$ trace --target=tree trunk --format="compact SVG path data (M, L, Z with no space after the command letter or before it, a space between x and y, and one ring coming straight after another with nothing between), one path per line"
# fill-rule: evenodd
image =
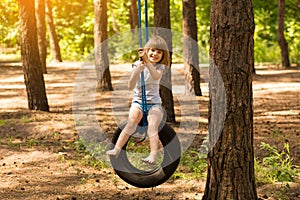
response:
M254 18L252 2L248 0L232 1L212 0L211 5L210 46L210 53L211 61L209 69L210 78L209 87L210 102L209 103L209 131L210 151L208 155L208 169L206 186L203 200L223 200L227 199L242 200L254 200L258 199L256 189L254 170L253 127L253 107L252 80L254 60Z
M281 55L282 67L286 68L290 67L289 52L288 48L288 44L284 36L284 26L285 8L285 0L278 0L278 41L281 51Z
M130 8L129 19L131 30L138 28L138 13L136 1L137 2L136 0L130 0L131 4L130 2Z
M44 81L39 54L37 39L37 31L35 13L35 9L34 0L18 0L19 11L20 27L20 31L21 57L23 69L27 95L28 101L28 106L30 110L34 110L49 111L48 101L47 100Z
M95 21L94 25L95 55L95 61L97 77L98 82L97 87L97 91L111 91L113 90L111 81L111 77L109 68L108 49L108 45L107 41L108 37L107 26L107 0L94 0L94 11Z
M300 24L300 0L298 0L298 5L297 3L298 9L298 20Z
M45 0L37 0L36 3L36 11L37 27L38 41L39 53L41 62L42 70L43 73L47 73L46 63L47 51L46 29L45 16Z
M113 1L112 0L108 0L108 4L109 8L108 10L110 11L110 19L112 20L111 24L112 22L112 27L113 33L117 33L116 34L118 33L120 29L117 18L115 11L116 7L117 9L119 5L115 5Z
M189 95L193 94L197 96L201 96L200 82L199 61L197 38L197 32L196 9L196 0L182 0L183 8L183 20L182 24L183 28L184 46L184 58L185 80L185 94Z
M170 19L170 1L168 0L154 0L154 20L155 34L160 36L165 39L166 43L167 42L170 53L171 57L172 55L172 33L170 29L171 28ZM161 80L160 89L160 93L162 100L162 104L166 111L167 115L167 121L170 122L174 123L175 122L175 118L174 105L172 89L171 76L171 68L170 68L165 71L165 72Z
M46 12L47 18L46 16L48 26L49 28L50 44L51 52L53 59L53 61L58 62L62 62L62 59L59 44L57 36L55 29L55 27L52 14L52 10L51 1L49 0L45 0L46 2Z

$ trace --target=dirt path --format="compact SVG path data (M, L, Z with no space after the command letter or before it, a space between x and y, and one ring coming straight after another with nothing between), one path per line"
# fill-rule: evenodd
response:
M130 186L117 177L110 168L96 170L88 164L90 158L83 158L78 149L81 144L73 144L78 138L72 108L74 87L76 83L75 78L81 63L65 63L48 66L48 72L45 76L48 100L51 109L50 113L30 111L27 110L27 103L22 71L19 63L0 65L0 184L0 199L24 199L28 200L53 199L149 199L201 199L205 185L205 179L192 180L184 179L172 179L157 187L149 189L141 189ZM264 155L259 146L261 142L266 142L282 150L285 143L289 143L294 164L300 165L300 69L283 70L266 69L262 68L257 70L257 74L254 78L253 86L254 100L254 116L255 150L258 157ZM177 117L177 121L187 126L178 126L174 127L187 147L199 147L199 142L207 133L207 106L208 102L207 83L203 82L202 87L203 96L195 99L185 100L182 94L183 86L182 72L177 64L174 68L173 87L176 104L175 110L177 114L181 112L181 117ZM128 97L123 85L129 72L126 65L115 65L111 67L114 88L118 90L112 93L103 93L96 96L96 117L103 131L109 136L114 132L117 123L126 117L126 106L120 106L129 102L119 97ZM282 185L266 185L258 185L258 192L261 199L276 199L272 193L277 192ZM296 182L290 184L290 189L285 189L286 198L281 199L300 199L300 181ZM191 101L196 102L200 112L200 117L194 109L195 104L184 104ZM193 126L188 126L196 120L200 121L200 125L195 131ZM186 118L184 112L190 113Z

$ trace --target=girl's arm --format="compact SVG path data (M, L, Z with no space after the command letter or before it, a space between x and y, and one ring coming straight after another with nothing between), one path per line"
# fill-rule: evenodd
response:
M140 73L143 71L144 67L144 66L140 61L133 64L133 70L128 82L128 87L130 90L134 89L135 86L140 76Z
M163 74L163 70L159 69L158 70L150 63L149 63L145 65L149 71L150 73L150 74L154 80L157 80L161 78Z

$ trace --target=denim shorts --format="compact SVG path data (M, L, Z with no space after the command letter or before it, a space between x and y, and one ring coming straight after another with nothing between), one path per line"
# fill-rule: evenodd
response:
M150 109L157 108L163 111L161 104L147 104L147 107L146 108L148 113ZM137 107L141 109L143 112L143 105L140 103L136 101L133 101L131 107Z

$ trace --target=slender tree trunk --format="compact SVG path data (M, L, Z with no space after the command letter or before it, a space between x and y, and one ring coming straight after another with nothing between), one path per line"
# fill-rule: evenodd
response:
M139 33L138 28L138 15L137 0L130 0L129 13L129 21L131 29L132 35L131 41L132 39L132 41L136 41L136 43L139 43L139 39L138 34Z
M49 0L45 0L46 2L46 13L47 17L46 17L49 30L50 42L51 53L53 58L53 61L58 62L62 62L62 59L59 44L57 36L55 29L55 27L52 14L52 8L51 1Z
M94 11L95 21L94 25L95 55L95 60L96 68L98 83L97 87L97 91L111 91L113 90L111 82L111 78L109 66L108 51L108 45L107 41L108 37L107 26L107 0L94 0Z
M43 73L47 73L46 63L47 49L46 31L45 12L45 0L37 0L36 3L36 14L37 24L38 42L39 52L41 63Z
M196 0L182 0L183 8L183 20L182 24L183 28L184 46L184 57L185 79L185 91L187 95L195 94L197 96L201 96L200 82L199 61L197 38L197 32L196 9Z
M160 36L165 39L166 43L167 42L170 53L171 56L172 54L172 33L170 29L171 28L170 19L170 1L168 0L154 0L154 20L155 34ZM172 89L171 76L171 68L170 68L165 71L165 72L161 80L160 90L160 94L162 99L162 104L164 107L167 113L167 121L170 122L174 123L175 122L175 118L174 105Z
M300 0L298 0L298 5L297 3L298 9L298 20L300 24Z
M130 26L132 30L138 28L138 13L136 0L130 0L131 4L130 2L130 9L129 18Z
M115 9L119 7L118 6L117 4L116 6L112 0L108 0L109 9L108 9L110 12L110 17L112 21L112 28L114 32L114 33L118 33L119 29L120 29L119 26L118 22L117 21L117 17L115 13Z
M44 81L39 54L37 39L37 29L36 24L35 11L34 0L18 0L19 11L20 27L20 31L21 57L23 69L27 95L28 101L28 106L30 110L34 110L49 111L48 101L47 100Z
M282 67L286 68L290 67L289 52L288 48L288 44L284 36L284 26L285 8L285 0L278 0L278 41L281 51L281 55Z
M229 199L240 200L254 200L258 199L256 189L254 170L253 127L253 109L252 80L254 60L254 18L252 1L248 0L233 1L211 0L210 51L211 61L209 71L210 76L209 89L210 98L209 107L209 131L210 151L208 155L208 169L206 186L203 200L225 200Z

